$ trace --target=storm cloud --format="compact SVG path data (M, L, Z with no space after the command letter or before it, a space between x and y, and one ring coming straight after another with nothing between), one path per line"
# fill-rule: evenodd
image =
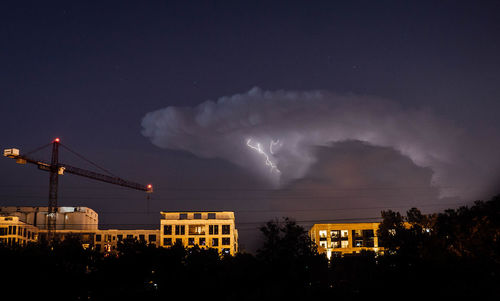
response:
M425 169L430 181L429 185L435 188L439 197L453 197L474 198L487 190L498 170L498 162L494 162L491 154L481 147L487 144L452 122L436 115L429 108L404 108L394 102L371 96L349 94L341 95L325 91L265 91L255 87L245 93L222 97L215 101L209 100L194 107L167 107L146 114L142 121L142 134L156 146L167 149L186 151L202 158L220 158L245 168L259 177L265 178L277 188L282 188L315 176L315 171L325 160L325 149L333 153L341 142L359 142L374 149L387 148L399 155L408 159L417 167ZM404 181L404 174L398 181ZM381 161L378 167L383 166Z

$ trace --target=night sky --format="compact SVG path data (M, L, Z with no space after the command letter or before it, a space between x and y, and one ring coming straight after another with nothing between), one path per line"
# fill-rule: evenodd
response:
M30 151L60 136L62 143L123 178L155 186L155 192L149 202L143 193L67 174L60 178L60 206L87 206L99 212L101 228L158 228L160 211L197 210L235 210L241 245L248 250L256 248L256 227L273 217L290 216L306 226L319 221L360 220L378 217L382 209L406 210L414 205L429 213L483 199L498 193L500 135L500 1L246 1L94 1L3 1L0 5L0 146ZM49 175L33 166L21 166L6 158L0 160L0 205L47 205ZM93 166L62 149L60 161L89 169ZM50 161L49 149L32 155ZM260 143L264 155L246 145ZM277 168L265 166L265 154ZM275 145L274 155L269 152L270 143Z

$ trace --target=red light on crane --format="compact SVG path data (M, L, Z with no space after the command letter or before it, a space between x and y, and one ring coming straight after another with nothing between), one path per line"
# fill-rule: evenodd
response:
M60 138L56 138L55 137L54 142L59 143L60 142Z
M149 193L152 193L153 191L153 189L152 184L148 184L147 186L146 184L147 191L145 192Z

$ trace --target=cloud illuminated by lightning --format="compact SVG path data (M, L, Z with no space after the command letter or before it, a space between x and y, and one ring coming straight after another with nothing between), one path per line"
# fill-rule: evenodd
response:
M263 151L260 143L257 143L254 145L251 144L251 139L248 139L246 145L247 143L247 146L254 150L255 150L260 154L262 154L265 158L265 164L271 168L271 172L276 171L277 173L281 173L279 169L277 167L275 163L271 161L268 154L264 151ZM272 149L273 141L272 141L270 146L270 150Z
M274 155L273 147L281 147L282 145L282 144L279 139L275 140L277 141L271 140L269 149L271 154Z

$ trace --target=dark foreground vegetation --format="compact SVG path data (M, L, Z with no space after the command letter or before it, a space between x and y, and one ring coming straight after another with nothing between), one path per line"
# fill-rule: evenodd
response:
M66 240L51 247L41 244L24 247L0 247L1 269L1 288L3 296L7 293L18 300L129 300L311 300L317 298L329 300L367 300L371 299L400 300L466 299L473 300L500 300L500 195L487 202L477 202L472 206L432 215L422 215L418 209L412 209L404 216L392 211L382 212L383 221L379 230L380 240L387 250L382 257L369 252L332 259L330 264L325 256L317 253L305 230L290 220L268 222L261 230L266 241L256 255L240 254L233 257L220 257L214 250L186 249L179 245L166 249L143 245L135 241L127 241L121 245L118 255L106 257L99 253L82 249L78 240Z

